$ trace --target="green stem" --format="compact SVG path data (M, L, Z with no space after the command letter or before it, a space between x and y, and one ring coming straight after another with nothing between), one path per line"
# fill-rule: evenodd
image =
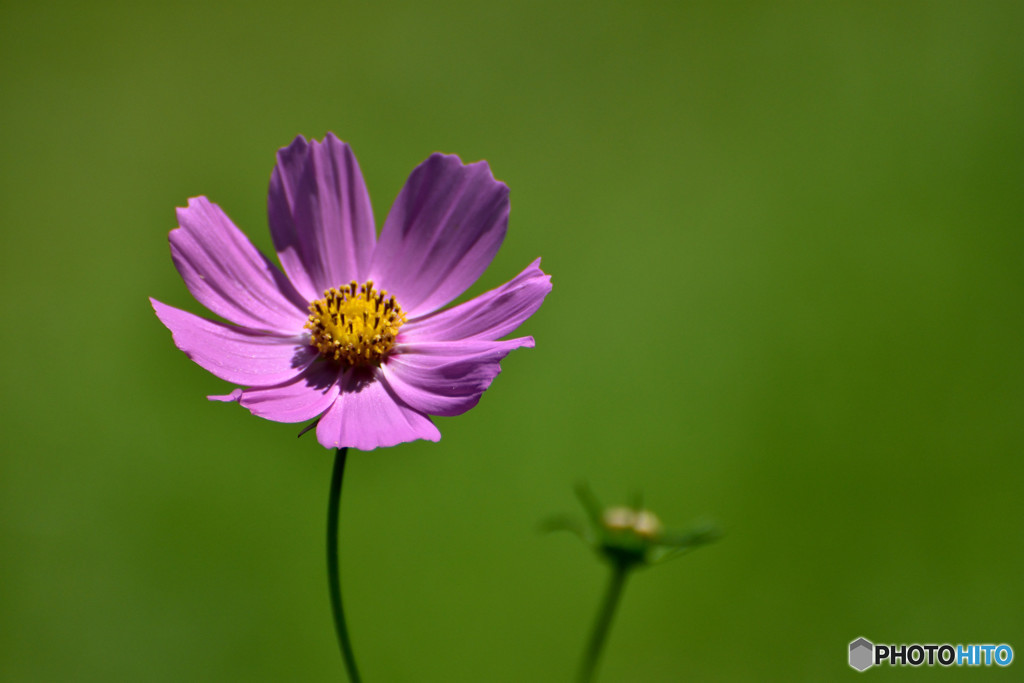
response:
M624 587L629 567L621 563L614 563L612 570L612 575L585 654L578 679L579 683L589 683L593 680L599 658Z
M347 452L347 448L339 448L336 453L329 496L327 530L327 563L330 598L338 641L349 679L353 683L359 683L360 679L344 615L341 592L338 545L340 512L340 499Z

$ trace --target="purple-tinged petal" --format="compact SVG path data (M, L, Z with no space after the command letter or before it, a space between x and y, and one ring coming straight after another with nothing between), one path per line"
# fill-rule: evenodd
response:
M503 285L462 304L424 317L410 320L401 330L401 339L409 341L447 341L465 339L496 340L514 330L537 310L552 287L549 276L539 269L540 259L537 259L514 279Z
M426 416L410 407L399 399L381 382L377 371L350 370L343 376L341 393L317 424L317 437L320 444L327 448L350 447L365 451L420 439L435 441L440 440L440 432Z
M297 289L309 301L319 299L327 289L347 284L354 279L361 284L366 278L376 239L375 227L370 200L358 163L349 146L329 133L322 143L298 137L287 147L277 153L278 162L271 176L268 199L268 214L273 241L282 265Z
M498 341L475 339L434 342L403 342L400 334L398 342L394 348L396 353L388 359L407 354L416 354L446 357L454 359L505 349L505 353L518 348L532 348L535 344L533 337L529 336Z
M312 363L302 374L290 381L276 386L251 388L243 391L240 404L256 415L276 422L291 423L309 420L324 413L337 398L339 391L339 366L326 361Z
M308 302L302 299L282 272L259 252L219 207L203 196L189 199L188 207L177 209L179 227L170 232L169 239L173 261L191 293L206 308L229 321L249 328L278 333L293 334L301 330L308 314L306 308Z
M172 333L174 344L195 362L216 376L229 382L245 386L269 386L289 381L302 372L317 356L317 351L300 336L285 337L214 322L150 299L157 316Z
M483 272L493 259L505 236L509 212L509 191L505 184L495 180L486 162L463 165L459 157L434 154L413 171L394 203L384 225L373 258L370 277L380 288L386 289L409 315L424 315L446 304L467 289Z
M228 394L224 395L208 395L207 399L212 401L227 402L238 402L242 395L243 391L241 388L237 388Z
M499 362L512 350L520 346L532 346L532 339L527 337L508 342L475 343L468 345L463 343L422 345L419 352L407 350L416 346L406 346L407 352L392 354L381 368L385 381L398 397L415 409L431 415L452 416L463 413L476 405L481 396L501 370Z

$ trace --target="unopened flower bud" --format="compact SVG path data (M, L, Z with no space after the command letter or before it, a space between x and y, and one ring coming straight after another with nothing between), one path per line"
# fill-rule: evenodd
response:
M652 539L660 535L662 528L661 522L654 513L646 510L641 510L636 514L636 518L633 525L634 531L640 536L645 538Z
M607 508L602 515L602 522L606 529L615 532L629 531L644 539L651 539L659 535L662 528L660 521L654 513L647 510L636 510L623 506Z

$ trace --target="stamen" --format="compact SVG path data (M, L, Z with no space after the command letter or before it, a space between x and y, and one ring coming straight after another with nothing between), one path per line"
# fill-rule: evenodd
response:
M399 329L406 320L405 314L392 295L389 299L387 291L374 291L372 280L360 285L353 281L346 286L327 290L322 299L312 302L309 306L310 316L304 328L311 330L311 342L325 357L355 365L366 365L379 364L392 348Z

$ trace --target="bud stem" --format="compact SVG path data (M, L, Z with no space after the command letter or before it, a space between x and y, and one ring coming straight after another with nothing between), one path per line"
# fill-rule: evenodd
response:
M338 545L340 514L340 499L347 452L347 448L339 448L336 453L329 496L327 528L327 561L329 592L336 633L349 680L353 683L361 683L346 624L342 603Z
M590 683L594 678L598 661L626 581L630 567L627 563L615 562L612 566L611 578L586 651L583 660L578 679L579 683Z

